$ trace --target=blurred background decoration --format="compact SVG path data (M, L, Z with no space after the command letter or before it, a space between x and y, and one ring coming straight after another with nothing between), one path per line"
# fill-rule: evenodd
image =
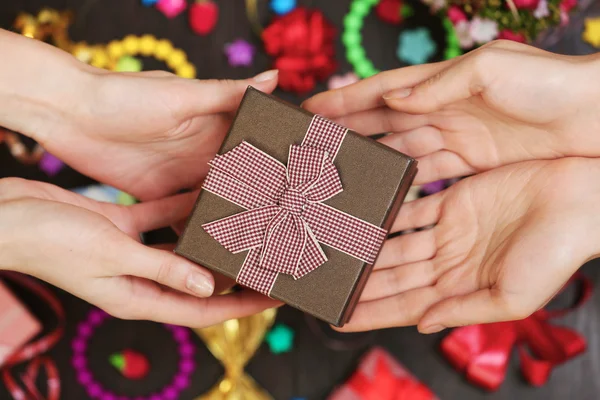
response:
M141 321L120 321L53 287L13 274L0 273L0 399L30 399L171 400L175 399L238 400L335 400L532 399L600 399L600 301L596 296L575 312L591 293L590 283L598 278L597 267L583 267L588 278L575 281L549 305L565 312L543 311L517 324L459 329L429 336L419 335L413 327L342 335L321 322L286 307L196 331ZM191 79L243 79L274 67L280 70L278 96L297 104L316 92L343 87L387 69L452 59L498 38L524 42L565 54L591 54L600 46L600 3L590 0L186 0L15 0L0 4L0 27L59 47L85 63L118 73L160 69ZM0 177L17 176L53 183L98 200L128 205L137 199L81 175L20 133L0 129ZM455 182L446 180L411 189L409 200L436 193ZM148 232L143 238L149 244L177 239L171 230ZM516 347L520 357L510 357Z

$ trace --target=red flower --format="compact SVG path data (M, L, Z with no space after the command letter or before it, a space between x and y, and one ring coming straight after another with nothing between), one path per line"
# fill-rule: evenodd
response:
M577 4L577 0L562 0L560 4L560 9L566 13L571 11Z
M448 9L447 13L449 18L453 25L455 25L462 21L466 21L467 19L466 15L465 14L458 6L453 5L448 8Z
M506 29L503 30L498 33L498 39L512 40L512 41L524 43L526 42L526 38L525 37L522 33L516 32Z
M324 80L337 69L337 64L334 58L334 43L335 29L333 25L326 21L321 11L298 7L293 11L281 17L275 19L264 31L262 36L267 54L274 57L274 68L279 69L279 86L283 89L301 94L311 91L315 86L316 82Z
M517 9L525 9L534 10L536 9L538 5L540 0L513 0L514 3Z

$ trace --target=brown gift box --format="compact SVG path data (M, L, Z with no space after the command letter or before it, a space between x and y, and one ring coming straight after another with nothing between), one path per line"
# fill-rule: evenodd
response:
M334 162L338 170L344 191L324 202L330 206L385 229L389 229L400 207L416 173L416 161L411 158L352 131L348 131ZM272 297L334 325L341 326L348 321L364 287L372 266L351 256L321 244L328 261L307 275L297 280L280 273L271 292ZM224 154L245 141L286 164L290 145L301 143L313 118L313 114L249 87L243 99L236 116L219 152ZM244 209L203 189L200 194L193 212L175 250L180 255L212 270L235 279L242 266L247 252L232 254L205 232L202 225L244 211Z

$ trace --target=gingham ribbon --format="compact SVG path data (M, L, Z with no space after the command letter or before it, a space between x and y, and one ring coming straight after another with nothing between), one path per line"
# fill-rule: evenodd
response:
M324 244L370 264L374 261L388 232L383 229L322 203L344 190L333 161L347 133L346 129L319 116L315 116L301 145L290 145L287 167L279 161L245 141L225 154L216 156L210 163L210 171L203 185L204 189L240 206L247 211L202 225L206 232L232 253L249 251L237 278L239 283L265 294L270 294L279 273L291 275L297 280L326 262L327 258L319 243Z

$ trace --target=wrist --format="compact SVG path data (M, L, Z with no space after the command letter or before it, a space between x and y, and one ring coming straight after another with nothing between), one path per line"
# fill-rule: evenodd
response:
M82 103L80 99L86 93L95 74L92 68L82 63L67 53L44 43L15 34L0 30L0 44L6 57L0 65L0 125L28 136L41 143L49 140L51 135L60 134L60 128L76 114Z

